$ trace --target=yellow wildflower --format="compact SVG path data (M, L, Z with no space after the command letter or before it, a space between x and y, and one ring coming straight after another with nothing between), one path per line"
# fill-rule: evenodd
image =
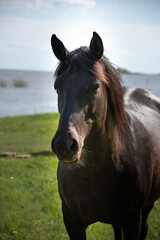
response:
M19 233L16 231L11 232L14 234L15 234Z
M11 176L10 179L13 180L14 178L15 177Z

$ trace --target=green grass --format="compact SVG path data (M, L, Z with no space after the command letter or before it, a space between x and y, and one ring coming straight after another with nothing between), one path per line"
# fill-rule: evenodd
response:
M32 157L27 159L11 158L0 158L0 240L9 240L13 239L24 240L69 240L63 222L60 199L58 194L57 183L57 167L58 161L55 155L51 152L50 145L51 140L56 130L58 123L59 114L45 114L41 115L7 118L0 119L0 152L5 152L7 151L27 154L31 154ZM87 228L87 240L109 240L113 239L113 234L111 226L99 223L97 223ZM151 213L149 220L150 224L150 228L147 240L160 240L160 201L157 201L154 208Z

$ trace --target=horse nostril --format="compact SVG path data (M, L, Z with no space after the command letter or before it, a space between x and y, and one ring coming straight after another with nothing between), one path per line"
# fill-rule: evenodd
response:
M76 139L73 139L72 143L70 147L71 151L75 153L78 151L78 143Z
M57 136L53 138L51 142L51 147L53 152L57 155L60 160L65 159L70 160L68 159L72 159L72 158L78 151L78 147L79 149L78 143L76 139L72 139L72 137L66 137L68 138L61 137L57 137Z
M56 152L55 148L54 143L55 142L54 137L51 142L51 147L53 152L56 153Z

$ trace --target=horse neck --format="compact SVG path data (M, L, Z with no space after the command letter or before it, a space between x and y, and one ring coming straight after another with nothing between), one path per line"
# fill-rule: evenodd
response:
M98 169L110 166L112 165L112 142L114 131L114 127L111 123L110 125L107 129L106 126L101 126L101 128L98 128L96 129L97 126L93 126L94 130L90 133L85 142L84 147L85 148L87 153L87 157L86 161L88 162L89 166L93 165Z
M97 170L102 168L104 169L108 169L108 171L112 171L113 169L117 171L121 171L123 167L123 162L122 164L120 155L125 155L126 150L125 137L125 133L120 132L115 122L111 112L108 108L106 121L101 126L101 128L96 127L98 126L93 126L93 130L89 135L87 140L85 144L85 147L87 151L87 157L88 157L87 161L89 161L89 165L94 165L94 166Z

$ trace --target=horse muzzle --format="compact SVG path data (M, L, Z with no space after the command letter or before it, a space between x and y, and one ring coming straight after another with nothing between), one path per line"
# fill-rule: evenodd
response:
M79 145L78 140L70 134L67 134L66 136L58 134L58 131L52 140L51 145L53 152L57 155L58 159L64 163L73 163L78 161Z

